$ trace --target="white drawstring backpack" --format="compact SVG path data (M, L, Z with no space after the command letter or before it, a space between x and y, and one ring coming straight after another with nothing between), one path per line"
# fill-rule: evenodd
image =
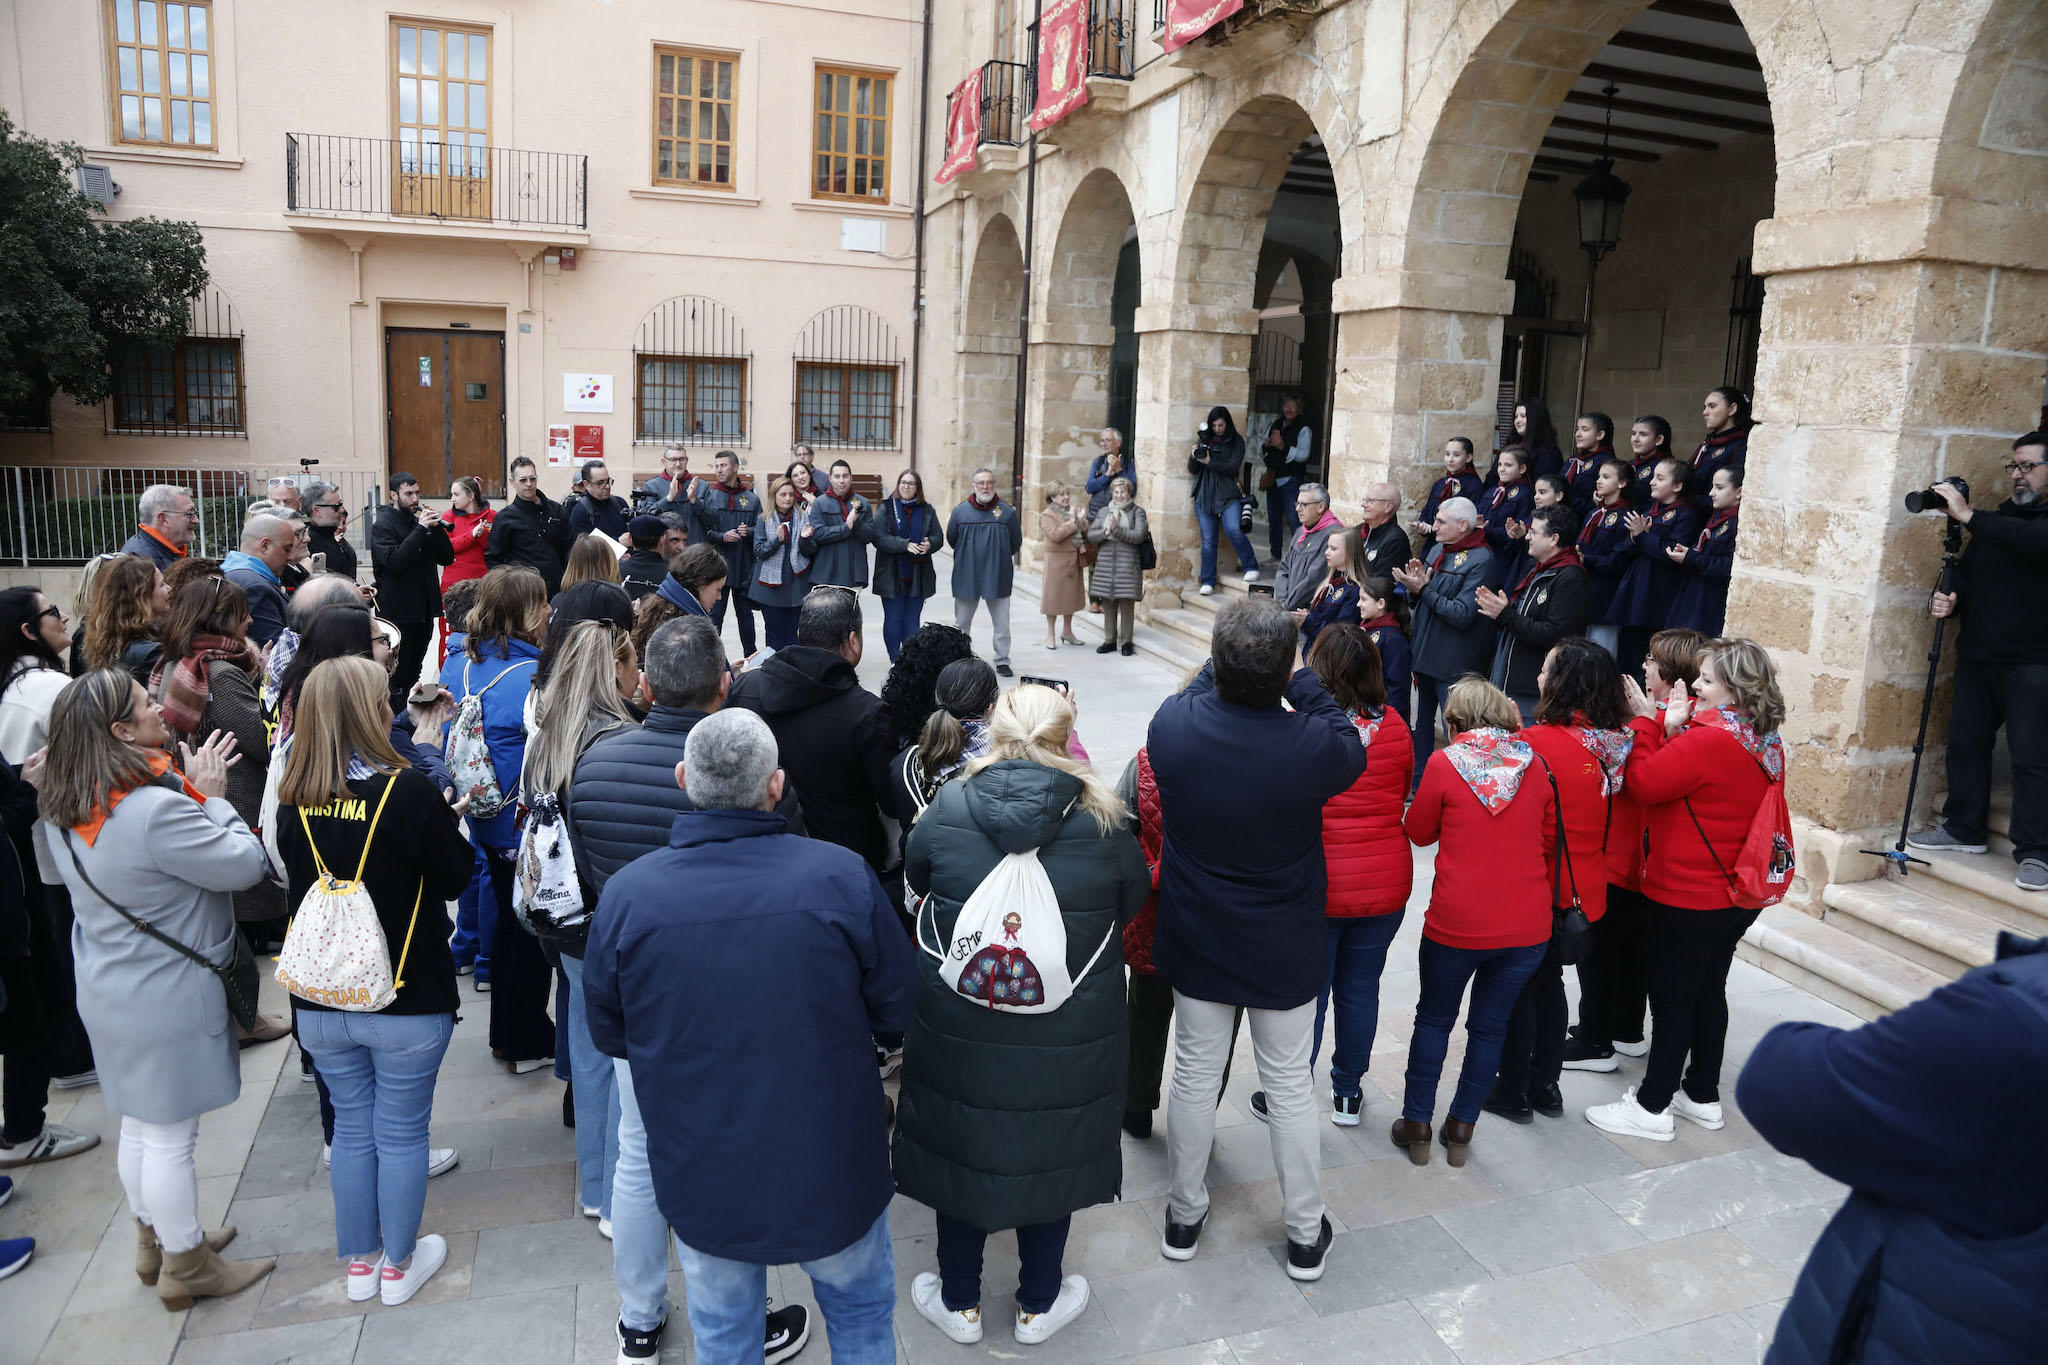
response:
M956 918L952 943L935 948L928 943L924 925L931 898L928 894L919 906L918 945L939 962L940 979L962 995L995 1009L1024 1014L1050 1013L1062 1007L1117 933L1114 923L1081 972L1070 978L1067 967L1067 933L1057 898L1035 849L1006 855L972 892Z
M361 879L384 804L397 780L395 773L387 783L370 822L353 880L340 881L327 868L313 840L304 807L297 811L318 875L302 899L289 926L275 975L280 986L299 999L342 1011L375 1012L390 1006L403 982L403 971L424 890L423 877L395 975L390 961L386 936L374 903ZM345 792L337 801L356 800Z

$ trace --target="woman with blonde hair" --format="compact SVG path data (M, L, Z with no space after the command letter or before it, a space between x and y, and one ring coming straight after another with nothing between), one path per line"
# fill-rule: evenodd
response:
M1099 548L1091 582L1092 593L1104 606L1104 643L1096 648L1102 654L1116 650L1126 657L1134 654L1135 605L1143 593L1143 571L1140 547L1150 534L1146 510L1135 501L1133 481L1122 474L1109 481L1110 502L1102 508L1087 531L1087 539Z
M138 556L122 555L106 563L94 578L90 604L84 611L83 662L86 670L120 666L145 685L163 655L156 635L169 610L170 600L161 571L152 562Z
M338 656L314 667L301 690L297 727L280 776L277 841L296 906L320 878L355 876L374 905L397 990L393 1002L376 1012L345 1012L310 996L295 997L298 1036L332 1097L334 1120L329 1175L348 1300L362 1302L379 1293L385 1305L404 1304L447 1261L446 1240L418 1232L429 1171L428 1130L437 1071L452 1035L458 1001L446 906L469 880L471 857L451 808L433 784L392 750L386 672L370 659Z
M1040 530L1045 546L1042 568L1041 609L1047 624L1046 648L1055 650L1060 642L1076 645L1083 643L1073 632L1073 617L1087 605L1082 587L1080 554L1086 549L1088 524L1084 513L1074 507L1071 491L1065 483L1055 481L1046 486L1046 507L1040 512ZM1056 623L1062 630L1055 638Z
M1646 851L1642 871L1648 990L1653 1025L1644 1079L1615 1102L1587 1109L1588 1121L1608 1132L1669 1142L1675 1136L1674 1114L1710 1130L1724 1127L1719 1081L1728 1024L1726 980L1737 945L1761 911L1735 905L1732 877L1761 804L1774 798L1787 773L1781 731L1787 711L1772 661L1763 647L1748 639L1726 638L1709 641L1699 659L1697 687L1676 682L1662 713L1631 677L1626 683L1634 744L1627 763L1626 791L1643 806Z
M78 1011L91 1037L105 1108L122 1117L118 1172L138 1229L137 1274L171 1311L183 1311L195 1298L233 1294L268 1273L275 1261L224 1262L217 1252L235 1236L232 1227L206 1234L200 1222L194 1154L201 1115L233 1103L241 1093L239 1050L226 992L215 970L235 961L237 932L230 895L262 880L270 865L261 844L226 798L228 773L238 758L233 737L216 733L195 750L181 744L182 770L171 754L172 736L143 686L119 667L93 670L67 688L53 706L38 801L73 908Z
M939 790L909 838L907 886L920 900L920 981L916 1015L906 1040L893 1163L899 1192L937 1210L937 1271L918 1275L911 1291L916 1310L956 1343L981 1340L981 1258L988 1232L1015 1228L1021 1264L1014 1335L1022 1345L1043 1341L1082 1313L1090 1297L1086 1279L1061 1273L1072 1212L1118 1198L1126 1032L1120 928L1145 904L1151 877L1117 795L1067 752L1075 715L1067 696L1028 684L1003 694L989 720L989 749ZM1051 1013L1001 1012L945 983L932 945L949 943L965 902L1008 854L1032 853L1049 881L1064 925L1073 995Z
M787 477L774 482L753 531L756 570L747 597L763 615L767 647L780 650L796 643L797 618L810 584L809 574L813 552L813 528L808 522L798 487ZM800 463L793 470L806 469Z
M617 555L603 539L596 535L587 533L576 539L570 550L561 583L564 590L580 582L595 581L622 583Z

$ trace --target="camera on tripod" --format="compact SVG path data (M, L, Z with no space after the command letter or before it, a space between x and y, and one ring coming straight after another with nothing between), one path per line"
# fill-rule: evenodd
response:
M1964 501L1968 501L1970 491L1966 480L1958 476L1941 480L1926 489L1907 493L1904 498L1905 509L1910 513L1917 514L1923 511L1946 511L1947 502L1938 490L1942 484L1950 485L1960 493Z

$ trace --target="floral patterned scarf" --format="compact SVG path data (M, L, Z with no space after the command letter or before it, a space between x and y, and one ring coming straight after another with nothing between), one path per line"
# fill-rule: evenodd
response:
M1781 737L1775 733L1768 736L1759 736L1754 727L1753 719L1745 713L1729 708L1710 708L1697 711L1691 716L1691 723L1721 730L1735 737L1758 763L1772 782L1782 781L1784 774L1784 752Z
M1603 796L1610 798L1622 792L1627 761L1632 751L1634 737L1631 731L1596 729L1586 724L1583 716L1575 716L1569 732L1595 759L1601 769Z
M1459 734L1445 752L1455 770L1490 813L1497 815L1515 799L1521 780L1535 757L1533 747L1510 732L1495 728L1481 728Z
M1347 710L1346 714L1357 730L1361 746L1368 748L1384 719L1385 708L1377 709Z

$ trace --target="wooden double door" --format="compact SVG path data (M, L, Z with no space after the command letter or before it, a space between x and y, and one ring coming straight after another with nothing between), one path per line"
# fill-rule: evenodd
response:
M403 470L415 475L426 498L447 497L452 479L465 476L480 479L488 498L503 498L505 453L504 333L392 327L386 330L387 368L387 473Z

